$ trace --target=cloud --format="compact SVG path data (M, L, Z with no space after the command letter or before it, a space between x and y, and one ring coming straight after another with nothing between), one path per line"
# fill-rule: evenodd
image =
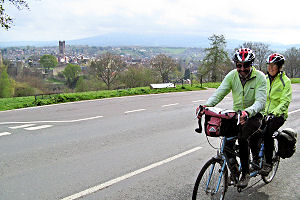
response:
M300 43L300 39L296 36L300 34L300 23L298 15L299 2L290 0L281 1L275 0L254 0L250 1L228 0L211 0L207 1L191 0L121 0L66 0L62 1L58 0L43 0L41 1L29 1L30 11L25 10L19 11L11 6L7 10L9 14L15 18L14 22L15 26L10 31L1 31L0 35L1 41L8 40L46 40L75 39L116 32L163 33L184 33L204 35L210 35L214 33L223 34L229 38L248 40L272 41L284 43Z

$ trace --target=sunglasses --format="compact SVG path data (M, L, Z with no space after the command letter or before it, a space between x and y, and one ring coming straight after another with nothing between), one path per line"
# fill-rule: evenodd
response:
M248 63L239 63L237 64L236 65L237 68L243 68L241 67L248 68L252 65Z

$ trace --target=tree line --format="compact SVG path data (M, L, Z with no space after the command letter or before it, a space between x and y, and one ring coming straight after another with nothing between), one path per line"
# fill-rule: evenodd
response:
M118 88L122 87L129 88L143 86L147 86L151 83L156 83L175 82L179 83L187 79L191 79L198 83L207 82L217 82L222 80L228 72L235 67L226 48L226 38L222 35L215 35L215 34L208 38L210 42L210 47L205 49L206 54L203 60L190 61L190 65L182 66L179 61L164 54L159 54L151 59L148 65L134 64L136 65L126 65L120 56L109 53L104 54L96 61L91 62L89 69L91 77L95 76L98 81L105 83L107 89ZM266 73L266 66L265 61L267 56L274 52L269 49L269 45L259 42L246 42L235 49L242 48L250 48L255 52L256 56L254 66L265 73ZM286 58L285 70L288 76L292 78L300 76L300 50L294 47L282 52ZM82 79L75 87L79 91L85 91L89 88L86 80Z
M229 55L234 53L226 50L226 40L224 36L214 34L208 38L210 42L210 47L205 49L205 55L203 60L194 60L184 61L162 54L157 55L145 63L127 64L120 55L107 52L101 55L95 60L90 62L87 66L87 72L82 73L82 69L79 65L73 64L68 64L65 68L58 76L64 83L65 87L63 92L79 92L95 90L130 88L144 86L148 86L152 83L161 83L170 82L181 83L185 80L190 79L191 81L200 83L205 82L220 82L224 77L234 66ZM28 77L24 76L15 80L8 76L6 63L1 62L0 69L0 97L8 97L33 95L37 93L50 92L44 89L48 86L44 80L33 76ZM290 78L299 77L300 73L300 49L293 47L281 53L286 57L286 61L284 69ZM267 44L256 42L246 42L236 48L237 49L243 47L251 48L256 53L255 67L264 72L266 72L265 58L272 52ZM54 69L58 64L56 57L51 55L43 55L39 61L41 66L47 70Z

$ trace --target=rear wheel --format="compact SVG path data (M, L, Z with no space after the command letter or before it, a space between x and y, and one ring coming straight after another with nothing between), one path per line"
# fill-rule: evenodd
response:
M280 158L277 154L278 150L278 143L277 139L274 139L274 145L273 156L272 163L273 167L271 172L270 172L268 176L262 176L263 181L267 184L271 182L275 176L278 168L279 166Z
M199 174L195 183L193 193L192 200L201 199L206 199L223 200L228 186L228 171L226 166L223 175L222 173L221 175L222 171L223 160L214 158L212 158L204 165Z

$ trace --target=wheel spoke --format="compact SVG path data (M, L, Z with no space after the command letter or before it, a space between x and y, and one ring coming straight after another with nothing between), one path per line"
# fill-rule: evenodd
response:
M223 166L224 170L222 170L222 163L220 159L215 159L213 158L206 163L201 170L198 176L194 187L193 196L192 200L201 199L224 199L225 194L227 185L227 178L228 174L227 169L225 166Z

